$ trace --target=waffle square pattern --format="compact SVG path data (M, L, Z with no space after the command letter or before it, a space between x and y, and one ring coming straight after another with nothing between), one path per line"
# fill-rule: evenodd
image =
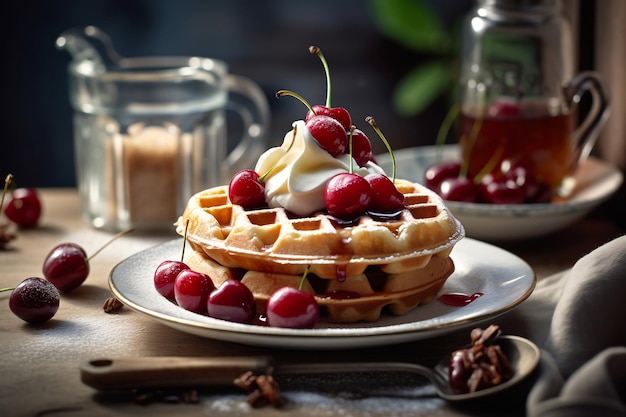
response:
M304 272L308 268L305 290L312 292L330 321L344 323L376 320L386 307L392 314L402 314L433 298L454 270L454 264L450 256L455 243L464 237L464 229L436 194L422 185L404 180L395 180L396 187L405 196L405 207L399 215L386 217L368 213L352 222L341 222L322 212L306 217L294 216L282 208L270 208L246 211L228 200L228 186L213 187L190 197L186 208L176 223L176 230L182 236L186 235L189 248L184 260L192 268L209 274L217 285L229 278L241 279L254 293L258 311L262 311L269 296L281 286L298 286Z

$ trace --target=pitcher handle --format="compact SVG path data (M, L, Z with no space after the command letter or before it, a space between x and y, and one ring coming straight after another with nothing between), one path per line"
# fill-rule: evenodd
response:
M578 104L585 93L591 94L591 107L584 119L576 128L573 133L574 155L571 168L573 173L574 169L587 159L609 115L610 110L608 97L604 86L598 75L593 72L586 71L579 74L571 80L563 87L563 91L566 101L570 107L570 112L572 106Z
M270 113L268 101L260 87L253 81L245 77L237 75L228 75L224 81L229 93L227 109L231 110L239 114L243 122L243 133L241 139L227 157L225 162L222 166L222 175L227 182L237 170L247 168L252 169L261 153L267 148L269 141Z

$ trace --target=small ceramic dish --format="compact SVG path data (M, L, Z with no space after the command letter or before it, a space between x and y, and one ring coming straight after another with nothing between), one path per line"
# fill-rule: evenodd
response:
M500 205L455 202L449 201L445 203L465 228L467 236L477 239L493 241L508 241L529 239L547 235L567 227L585 216L607 199L618 189L624 179L621 172L606 162L591 156L575 173L576 187L572 196L567 200L556 203ZM438 162L459 160L460 153L457 145L446 145L441 147L427 146L401 149L394 152L397 168L397 176L416 182L424 183L424 171L431 165ZM387 173L391 173L391 164L389 154L377 155L377 160Z

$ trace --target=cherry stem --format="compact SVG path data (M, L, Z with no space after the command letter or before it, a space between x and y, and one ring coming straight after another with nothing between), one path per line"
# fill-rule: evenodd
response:
M280 90L276 93L276 97L279 98L286 95L286 96L290 96L294 97L303 103L311 112L315 113L310 104L300 95L292 91L288 90Z
M396 163L394 154L391 147L389 143L377 125L373 117L368 115L365 120L375 131L381 139L385 145L389 153L391 159L392 167L392 176L391 178L392 182L395 182L396 172Z
M442 158L442 152L441 148L444 144L454 122L458 116L459 112L459 105L455 103L449 110L443 120L436 137L437 158L440 162Z
M4 202L5 196L7 192L9 186L12 181L13 177L13 175L12 174L8 174L5 179L5 183L2 195L0 202L0 210L3 206L4 208Z
M294 125L292 140L285 153L286 154L290 151L294 144L297 132L297 125ZM272 172L276 165L275 163L274 165L267 170L263 175L259 177L258 181L262 183L263 182L264 182L267 176Z
M474 184L480 184L484 176L492 171L496 166L499 160L504 152L504 146L500 145L496 149L494 153L486 164L474 177Z
M89 257L87 259L88 262L105 248L118 238L123 236L135 230L133 229L135 228L129 228L129 229L122 231L118 233L111 239L107 242Z
M309 52L317 56L321 61L323 65L325 73L326 79L327 88L326 101L326 107L330 108L331 106L332 87L331 86L330 71L326 60L320 48L316 46L309 46Z
M353 161L354 160L353 155L353 133L357 126L351 125L349 135L349 152L350 158L349 173L351 174L354 172Z
M474 146L480 132L484 118L485 110L483 109L472 125L470 132L470 136L468 139L468 147L467 161L463 161L461 168L461 172L462 176L467 176L469 168L469 162L471 159L472 152L474 151ZM486 168L483 168L482 172Z
M181 253L181 261L182 263L184 259L185 247L186 249L187 234L190 220L188 219L186 220L184 236Z
M298 290L301 291L302 291L303 286L309 271L310 265L307 265L307 266L304 272L298 286Z
M15 289L15 287L7 287L5 288L0 288L0 293L3 292L11 291Z

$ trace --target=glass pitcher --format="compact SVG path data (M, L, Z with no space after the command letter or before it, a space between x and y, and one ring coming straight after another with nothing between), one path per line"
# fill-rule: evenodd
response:
M250 79L229 73L227 64L220 60L204 57L168 56L122 58L114 51L106 34L93 26L82 29L70 29L57 38L57 46L70 52L73 59L69 65L69 97L74 113L75 149L78 188L81 196L83 219L94 227L119 231L131 227L143 230L171 230L192 194L213 186L226 184L237 170L254 166L256 159L266 147L270 116L268 103L260 87ZM229 137L226 127L226 111L233 111L241 116L243 134L239 138ZM228 141L237 145L228 153Z
M473 178L506 166L522 165L532 173L536 181L564 197L570 195L574 186L572 175L579 164L588 157L608 114L608 100L602 84L597 75L590 72L575 74L573 40L570 27L561 14L560 0L478 0L476 6L466 19L463 26L460 75L459 138L463 161L468 169L468 175ZM584 94L590 94L592 103L583 120L578 122L578 104Z

